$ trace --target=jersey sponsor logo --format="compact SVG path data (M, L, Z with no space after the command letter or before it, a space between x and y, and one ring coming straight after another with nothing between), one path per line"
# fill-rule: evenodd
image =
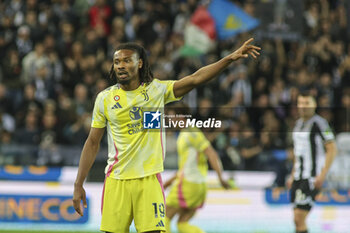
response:
M156 226L157 227L164 227L165 226L162 220L160 220Z
M121 100L120 99L120 97L121 96L118 95L114 96L114 100L117 101Z
M147 111L145 112L144 113L144 119L143 124L145 129L160 129L161 125L161 114L158 110L157 112L151 111Z
M130 110L129 115L132 120L137 120L141 119L142 112L141 107L134 107Z
M141 91L141 92L144 98L144 101L148 101L149 99L149 97L147 93L147 90L145 90Z
M111 108L114 109L122 108L122 106L118 103L117 103Z

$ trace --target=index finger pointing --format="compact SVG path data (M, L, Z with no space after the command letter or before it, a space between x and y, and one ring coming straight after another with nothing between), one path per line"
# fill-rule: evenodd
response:
M254 42L254 38L250 38L249 40L245 41L244 45L246 45L252 42L253 40Z

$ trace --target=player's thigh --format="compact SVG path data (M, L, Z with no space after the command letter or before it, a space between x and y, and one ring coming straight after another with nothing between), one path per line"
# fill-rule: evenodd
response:
M135 226L138 232L163 231L165 231L165 210L164 195L163 188L161 180L160 175L152 175L140 179L136 179L133 185L132 196L133 207L134 217Z
M129 232L129 228L133 218L132 204L129 187L131 182L128 180L119 180L107 177L105 181L103 194L102 201L102 210L101 231L110 232L119 232L123 233L125 232Z
M205 183L196 183L188 181L185 178L179 186L179 190L178 195L180 203L180 207L183 208L194 209L202 207L205 201L207 192L207 187Z
M309 211L308 210L304 210L299 208L295 208L293 212L294 216L294 220L297 222L305 222L306 219L309 213Z

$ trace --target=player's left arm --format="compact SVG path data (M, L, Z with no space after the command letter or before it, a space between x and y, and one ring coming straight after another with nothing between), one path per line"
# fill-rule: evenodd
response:
M315 188L321 189L323 183L326 178L327 173L328 173L331 166L337 153L337 149L336 144L334 140L329 141L325 142L326 157L324 166L323 167L319 176L317 178L316 176L315 184Z
M330 127L328 123L325 119L318 121L317 125L319 130L319 133L324 143L324 144L326 155L325 163L322 169L320 174L316 177L315 184L315 188L319 189L321 188L334 159L337 153L337 149L335 141L335 136Z
M209 65L203 67L196 71L196 72L177 81L174 84L173 90L175 97L180 97L191 91L193 89L200 85L205 83L213 79L219 74L233 62L241 58L247 58L250 54L255 60L260 53L258 52L261 48L257 46L249 44L255 39L252 38L246 41L245 41L243 45L232 53L218 61Z
M222 186L226 189L230 188L230 187L229 183L225 180L223 179L222 174L222 164L217 153L214 148L210 145L204 151L204 152L208 159L209 163L211 166L216 172L218 176L220 182Z

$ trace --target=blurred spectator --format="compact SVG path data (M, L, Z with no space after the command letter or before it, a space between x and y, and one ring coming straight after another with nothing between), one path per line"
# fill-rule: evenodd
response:
M15 119L9 114L3 111L2 107L0 107L0 131L5 130L12 133L15 131L16 127L15 123Z
M25 83L29 83L35 81L37 74L37 70L39 66L43 67L44 66L48 67L49 66L49 62L48 58L44 52L45 52L44 47L42 43L37 43L34 50L26 55L23 59L22 66L23 64L22 79L23 79Z
M85 85L81 84L77 84L75 87L74 92L74 96L73 103L75 107L76 114L79 116L83 115L85 113L91 112L93 106L91 102L88 98L88 91Z
M243 65L239 65L235 70L235 75L237 75L236 81L234 83L231 90L232 96L237 93L242 93L243 101L243 105L248 106L250 106L252 102L252 88L249 80L247 76L247 68Z
M59 22L64 21L68 21L73 23L73 25L76 25L76 18L75 11L74 11L70 0L61 0L59 1L55 1L54 5L53 6L53 12L56 17L56 21Z
M24 25L20 27L19 26L17 33L16 45L20 58L22 58L33 49L33 43L30 37L30 29L28 26Z
M253 129L247 126L247 127L243 128L241 135L238 146L240 155L242 156L242 158L244 166L244 170L260 170L264 167L259 162L259 154L260 154L262 150L261 146L257 144L256 139L255 140Z
M279 38L267 39L257 36L253 32L240 34L230 40L218 41L215 47L210 53L191 57L184 56L179 52L184 44L184 29L194 11L201 2L193 0L184 1L106 0L47 1L29 0L7 0L0 3L0 53L2 59L0 63L0 83L1 125L9 126L13 132L5 130L5 139L11 135L14 143L20 142L38 144L37 131L46 118L55 115L55 127L61 130L71 128L70 137L62 137L62 133L57 131L58 135L42 142L42 151L56 153L56 143L65 144L82 143L75 138L84 138L87 129L88 115L91 111L95 96L116 81L108 79L115 48L121 42L134 41L146 47L155 78L177 80L214 61L225 55L246 38L252 36L263 49L261 56L257 61L246 61L235 64L217 79L205 86L192 91L184 100L193 108L193 115L199 119L224 117L227 125L217 132L212 132L211 139L228 169L242 169L244 160L251 169L261 169L254 165L254 160L270 158L273 150L288 147L291 139L282 132L291 131L297 116L296 106L296 97L300 91L311 89L317 98L319 106L318 112L333 123L337 132L349 131L350 67L349 25L346 8L347 1L304 1L304 10L301 14L304 19L304 39L290 41ZM256 12L255 5L250 1L234 1L253 17ZM60 164L59 155L55 161L42 159L40 164ZM246 133L247 129L252 129L250 133ZM21 131L27 136L20 136Z
M57 118L55 114L49 111L43 114L42 124L43 126L41 130L39 147L37 163L40 167L45 165L50 166L62 166L63 159L57 148L57 143L59 136L60 131L57 127Z
M38 114L41 114L43 107L42 103L36 99L35 95L36 91L36 87L32 84L26 84L24 88L24 93L22 101L19 104L17 109L16 107L16 116L17 124L20 125L20 123L24 122L25 115L26 115L28 111L34 111Z
M1 83L0 84L0 105L3 112L9 113L13 114L13 103L11 99L9 97L7 93L7 89L6 86Z
M199 101L199 102L197 111L194 117L195 118L199 120L203 120L204 121L210 118L214 118L215 114L214 115L215 110L213 106L213 104L211 100L207 98L204 98Z
M91 114L89 113L84 113L83 115L79 116L74 124L68 125L65 127L64 131L64 135L68 142L72 145L78 145L83 146L85 142L90 130L91 120Z
M14 137L15 142L24 145L38 145L40 141L40 135L39 120L36 112L32 110L31 110L26 113L24 126L21 127L16 130Z
M57 114L57 120L58 120L57 124L58 128L62 129L68 125L69 125L75 122L77 116L75 107L74 106L72 99L70 98L66 92L61 92L58 97ZM62 143L70 143L64 138L62 138Z
M10 49L12 50L9 50L6 56L9 59L3 59L3 65L2 63L3 71L3 77L2 81L3 85L5 85L8 92L8 95L12 98L11 102L16 106L21 100L22 96L22 91L23 83L21 79L21 74L22 68L18 52L16 50Z
M60 22L59 25L60 31L56 40L57 44L57 46L60 57L65 57L70 54L69 53L71 49L72 44L74 43L75 37L74 32L74 28L72 24L68 21L58 21Z
M110 6L106 4L106 0L96 0L95 5L90 8L89 12L90 26L94 29L96 29L96 31L99 37L103 37L109 34L110 30L110 25L108 24L109 18L111 15L112 11Z

